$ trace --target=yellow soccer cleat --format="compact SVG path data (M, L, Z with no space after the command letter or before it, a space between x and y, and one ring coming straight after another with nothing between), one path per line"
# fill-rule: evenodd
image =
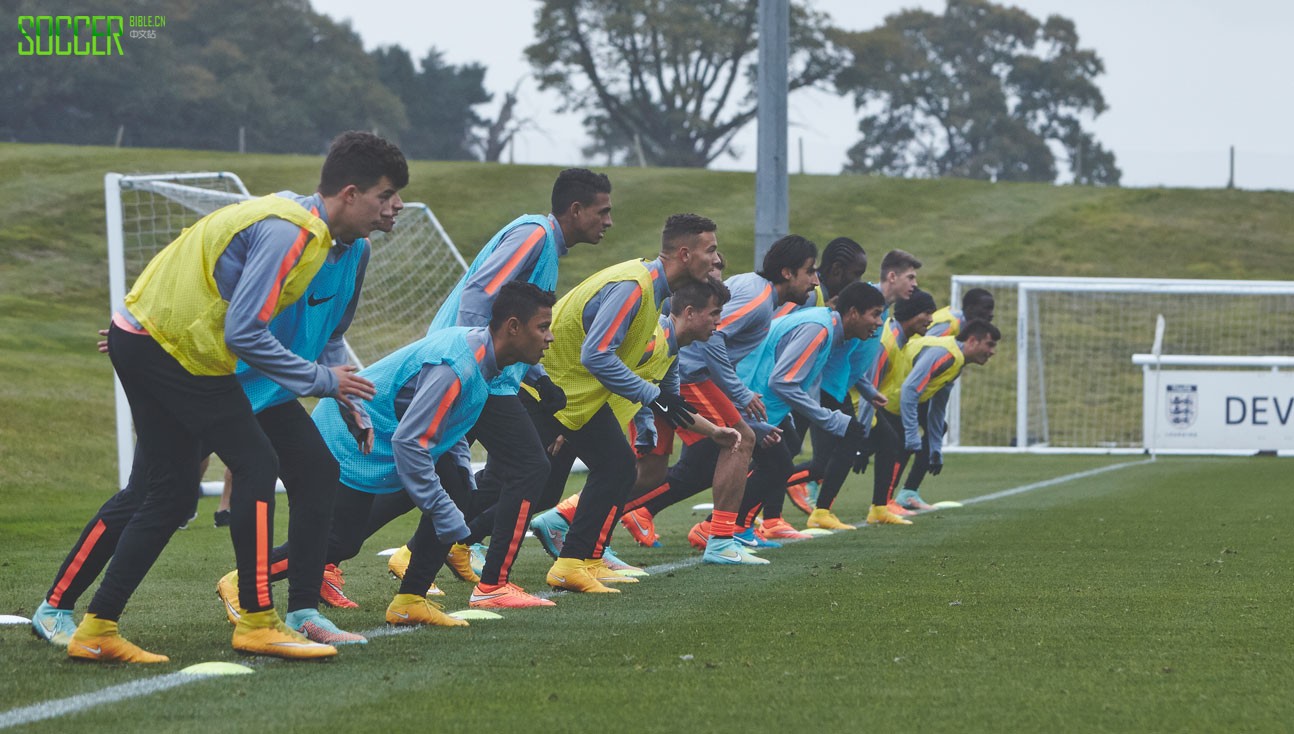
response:
M844 523L828 509L824 508L818 508L813 511L808 519L806 524L808 528L816 528L830 530L855 530L856 526Z
M316 659L335 656L338 652L334 646L313 641L285 624L273 608L257 612L243 612L235 628L232 638L232 647L237 651L249 654L264 655L293 660Z
M596 579L599 583L606 584L619 583L639 583L639 579L635 577L622 575L609 567L603 559L599 558L595 559L586 559L586 568L591 576Z
M388 568L391 574L397 579L402 580L406 572L411 559L411 551L407 545L403 545L394 553L388 558Z
M230 623L236 625L243 611L240 606L238 586L238 574L236 570L230 572L221 578L217 584L217 593L222 602L225 612Z
M451 547L446 557L445 562L453 574L461 580L475 584L480 582L480 577L473 571L471 563L471 551L469 546L459 543L455 543Z
M93 614L87 614L72 636L67 648L68 657L72 659L95 662L158 663L169 662L169 657L148 652L120 636L117 622L99 619Z
M444 613L442 605L429 601L426 597L413 594L396 594L386 611L386 622L395 625L424 625L450 627L468 626L468 622Z
M887 524L900 525L913 525L912 521L906 519L890 511L886 505L874 505L871 506L866 522L869 525Z
M587 561L582 559L558 558L548 572L545 581L554 588L583 593L620 593L618 589L606 586L591 574L587 566Z
M411 559L411 551L406 544L400 548L388 558L388 570L396 579L403 580L405 574ZM439 588L434 581L430 583L426 596L444 596L445 592Z

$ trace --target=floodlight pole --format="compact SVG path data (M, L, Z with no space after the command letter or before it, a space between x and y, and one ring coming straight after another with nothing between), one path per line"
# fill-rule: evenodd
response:
M774 241L788 233L789 199L787 172L787 140L788 120L787 111L789 44L789 0L759 0L757 150L755 233L755 268L759 268L766 253Z

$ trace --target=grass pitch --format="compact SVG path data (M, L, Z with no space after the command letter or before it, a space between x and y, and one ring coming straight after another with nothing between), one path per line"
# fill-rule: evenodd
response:
M921 518L913 528L866 529L770 551L771 566L741 570L688 566L654 576L611 599L560 596L557 608L508 613L502 621L380 637L322 664L258 663L256 675L211 679L30 724L27 730L212 731L495 727L502 731L824 730L829 731L1287 731L1294 719L1291 703L1288 481L1282 460L1175 459L1120 470ZM108 312L102 178L107 171L234 170L254 192L311 188L320 158L0 143L0 240L0 477L0 614L31 614L68 547L116 482L110 365L93 347ZM923 258L922 283L943 298L951 272L1254 278L1281 277L1294 250L1294 193L1140 189L793 175L791 228L822 243L847 233L874 255L899 246ZM213 588L233 559L227 535L208 526L215 500L205 500L197 527L178 534L125 612L125 634L176 661L159 668L76 665L20 627L0 627L0 725L14 709L156 681L194 662L237 659ZM669 169L615 169L615 227L599 248L576 247L561 269L563 290L603 265L651 252L666 214L692 208L719 221L721 243L735 273L750 269L754 182L751 174ZM414 162L407 199L428 202L467 257L520 211L545 211L555 167ZM928 499L963 499L1115 463L1112 458L948 456L948 472L929 481ZM410 525L389 528L347 566L348 590L364 606L330 613L346 629L376 630L394 587L376 550L403 542ZM696 519L677 507L661 517L666 547L637 550L622 537L617 548L627 560L656 566L694 558L683 536ZM528 543L513 579L537 591L549 561ZM845 520L863 517L866 486L854 478L836 507ZM451 608L465 604L467 586L445 578Z
M914 527L867 528L767 551L768 567L738 569L686 565L659 573L611 598L558 595L556 608L505 612L503 620L377 637L321 665L253 660L256 675L212 679L31 725L35 731L96 725L110 730L241 731L263 725L291 731L328 727L372 731L418 726L548 731L809 728L831 731L1092 731L1285 730L1293 719L1288 564L1294 545L1280 459L1180 459L1132 465L1006 497L918 517ZM208 527L212 502L206 499L196 528L179 533L122 618L127 636L175 661L158 668L75 664L22 628L0 628L0 707L7 710L159 676L207 659L237 661L213 587L232 557L225 533ZM5 557L0 612L29 614L96 498L87 495L75 503L30 512L25 543ZM962 500L1125 461L1091 457L953 456L945 474L928 482L927 498ZM403 541L412 518L392 524L347 566L347 590L362 608L329 612L343 628L382 630L381 614L395 587L376 551ZM657 566L695 559L683 536L696 518L679 506L659 518L665 547L641 550L620 536L617 552L631 561ZM513 579L537 591L549 561L529 540ZM863 516L865 481L853 476L836 509L845 520ZM464 607L469 586L441 574L450 609Z

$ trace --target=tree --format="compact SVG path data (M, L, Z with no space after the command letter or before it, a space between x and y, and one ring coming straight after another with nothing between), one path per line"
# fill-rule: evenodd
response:
M402 100L408 119L408 125L400 130L398 136L402 150L411 158L442 160L475 160L473 127L486 124L471 107L490 101L491 96L483 87L485 67L479 64L456 66L445 63L441 52L432 47L420 64L420 70L415 71L409 52L398 45L375 50L372 55L377 64L378 78Z
M495 119L483 121L481 131L474 139L473 146L479 153L483 161L496 163L500 161L504 151L519 131L530 124L530 120L526 118L515 118L515 111L521 82L519 82L510 92L505 92L503 101Z
M755 116L754 81L758 0L543 0L534 25L538 40L525 51L539 77L541 89L557 89L566 99L561 110L586 112L585 127L595 139L594 149L624 156L640 142L646 161L654 165L703 167L729 150L733 136ZM792 3L789 38L792 55L789 82L791 91L829 79L837 68L839 55L828 39L828 17Z
M882 26L868 31L838 34L836 38L854 57L836 76L837 89L852 94L862 116L859 127L863 139L850 149L845 171L907 176L950 176L992 180L1053 181L1057 178L1056 149L1064 152L1077 183L1117 185L1121 174L1114 157L1083 126L1084 118L1105 112L1105 100L1093 80L1104 72L1104 64L1094 51L1081 48L1073 21L1054 14L1042 23L1021 9L994 4L986 0L949 0L943 16L913 9L888 16Z

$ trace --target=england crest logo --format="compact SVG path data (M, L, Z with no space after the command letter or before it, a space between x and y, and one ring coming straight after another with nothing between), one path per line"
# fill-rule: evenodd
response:
M1198 385L1166 385L1166 405L1167 417L1173 429L1182 430L1191 427L1196 420L1198 412L1197 400L1198 394Z

